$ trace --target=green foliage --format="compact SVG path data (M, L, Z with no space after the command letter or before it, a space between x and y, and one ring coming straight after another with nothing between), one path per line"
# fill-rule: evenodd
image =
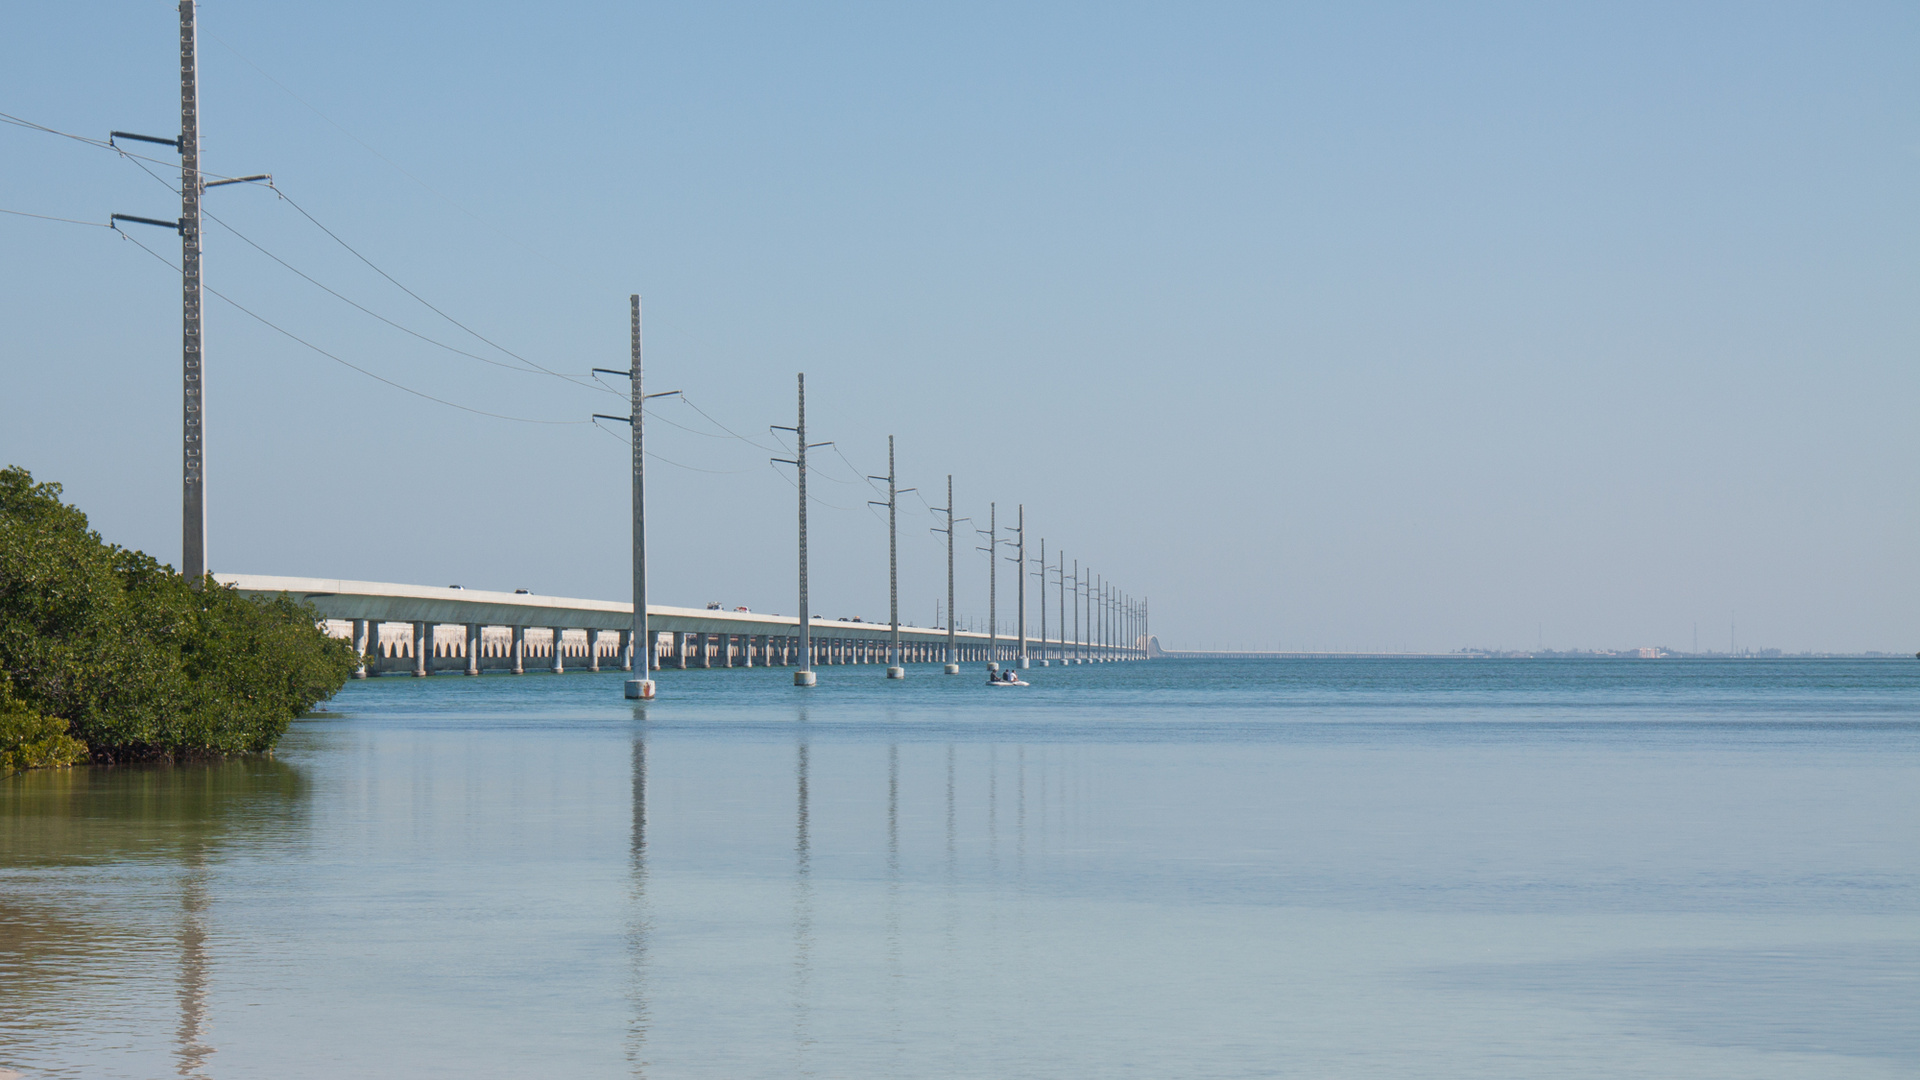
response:
M320 633L313 608L285 599L249 600L207 578L200 590L146 554L107 544L89 528L84 514L60 501L60 485L34 482L25 469L0 469L0 671L12 677L15 692L37 712L64 720L97 759L116 760L252 752L270 749L295 716L335 693L353 670L351 645Z
M87 745L69 735L67 722L56 717L43 716L12 694L10 680L0 674L0 777L25 769L62 767L85 761L89 755Z

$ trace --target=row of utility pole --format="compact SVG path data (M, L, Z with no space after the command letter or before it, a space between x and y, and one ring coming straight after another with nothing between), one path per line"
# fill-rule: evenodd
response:
M200 166L196 0L180 0L180 132L175 138L111 131L110 146L125 140L173 147L180 156L180 218L170 220L120 213L109 215L111 227L124 222L174 229L182 243L182 574L199 589L207 572L207 388L202 311L201 249L202 197L207 189L229 184L272 181L269 174L207 179ZM1050 573L1060 590L1060 643L1041 663L1093 660L1095 649L1138 649L1145 640L1146 604L1128 599L1094 575L1082 576L1077 560L1072 578L1067 577L1065 557L1049 569L1043 539L1035 575L1041 579L1041 648L1047 650L1044 592ZM630 379L630 416L595 414L595 418L631 424L632 640L642 662L640 677L627 683L627 697L652 698L656 688L649 674L658 667L648 627L645 509L644 402L680 391L644 392L640 296L630 296L630 365L626 370L595 368L596 372ZM998 653L997 570L1002 558L1018 567L1017 665L1030 667L1026 590L1029 573L1023 505L1008 536L999 535L996 504L990 504L988 529L978 531L989 559L989 656ZM832 443L807 441L804 376L798 376L797 425L775 429L794 433L796 457L776 460L796 467L798 496L798 589L801 668L794 673L795 685L813 686L807 535L807 452ZM888 508L891 636L887 677L902 679L898 593L897 496L916 489L897 487L893 436L889 436L888 475L888 497L884 505ZM936 509L945 522L932 530L947 538L946 673L958 674L954 551L956 527L972 519L954 516L952 475L948 475L946 505ZM1073 638L1065 636L1068 585L1074 597ZM1091 643L1082 640L1082 613Z
M1146 606L1090 574L1083 580L1076 560L1074 582L1075 640L1060 639L1057 657L1041 657L1042 664L1088 662L1121 650L1144 656ZM813 686L808 570L807 450L832 444L807 442L804 373L797 375L797 417L795 426L771 425L770 429L794 434L796 457L771 459L796 468L798 534L799 667L794 673L795 686ZM1018 646L1014 659L1021 670L1032 666L1027 628L1027 566L1024 505L1018 507L1017 523L1003 539L997 524L997 503L989 503L989 529L974 531L984 538L989 564L988 656L998 655L997 566L1002 557L1018 567ZM890 638L886 674L889 679L905 679L900 640L898 557L898 495L917 490L898 487L894 436L888 435L888 474L867 479L887 481L887 500L869 500L869 504L888 508ZM947 578L945 674L959 674L956 623L955 553L957 526L972 519L955 516L952 474L947 475L946 505L930 509L945 520L930 530L947 538ZM1048 572L1043 551L1034 574L1043 580L1041 647L1045 652L1044 591ZM644 545L643 512L636 502L634 544ZM1079 619L1084 601L1090 640L1079 641ZM1066 585L1064 555L1057 574L1064 613ZM642 418L637 397L633 419L637 446ZM643 616L636 614L636 641L645 641ZM628 696L652 696L652 682L645 681L643 693ZM635 555L636 574L644 567L644 555ZM1002 544L1012 548L1013 555L1001 555ZM643 488L635 482L635 499L640 499ZM634 368L637 385L639 364L636 350ZM646 664L656 664L649 649ZM643 466L636 455L636 475Z

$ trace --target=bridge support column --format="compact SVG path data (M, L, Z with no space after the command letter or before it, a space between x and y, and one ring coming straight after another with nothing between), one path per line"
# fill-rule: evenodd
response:
M364 679L368 677L366 658L369 650L368 629L368 620L355 618L352 622L352 631L353 646L356 656L356 667L351 677L357 679Z
M754 665L754 647L757 639L752 635L743 635L744 666L751 669Z
M729 633L719 635L719 645L723 660L722 664L723 668L733 668L734 664L734 645L735 635Z
M482 651L482 626L478 624L466 624L466 662L465 675L476 676L481 672L480 663Z
M432 632L428 623L416 621L413 625L413 676L422 677L429 675L432 670L431 654L433 645Z
M704 669L708 669L712 666L711 662L712 658L709 646L710 635L704 633L694 635L699 665Z
M599 647L601 632L598 628L589 628L587 632L588 654L588 671L597 673L600 669L599 664Z
M632 638L632 630L620 630L616 645L621 671L634 671L634 650L635 643Z
M526 653L525 626L516 625L511 628L511 673L517 675L524 674Z
M563 652L564 640L564 629L559 627L551 627L550 631L552 638L550 672L554 674L563 674L565 669Z

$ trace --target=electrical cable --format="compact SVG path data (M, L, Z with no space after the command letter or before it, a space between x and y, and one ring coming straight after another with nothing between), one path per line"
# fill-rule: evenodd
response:
M286 203L364 264L421 304L478 340L521 362L555 377L577 383L581 379L548 368L508 349L449 315L403 284L386 272L321 222L278 186L273 188Z
M466 351L418 332L370 309L317 280L268 250L217 216L203 209L202 213L254 249L314 286L354 308L415 338L455 354L508 370L534 375L548 374L536 369L507 363ZM622 397L626 397L603 383L589 388Z
M4 213L24 217L57 222L70 223L98 227L111 228L111 224L80 220L0 208L0 213Z
M701 409L683 393L680 397L681 401L726 433L731 436L757 448L771 452L787 452L784 446L768 446L741 435L728 427Z
M840 511L852 512L853 508L840 506L826 501L813 494L809 493L808 498L809 502ZM770 461L769 466L773 471L792 487L798 490L798 483L779 470L776 463Z
M688 471L718 475L743 475L750 470L708 470L686 465L661 456L649 450L644 452L647 458ZM594 427L620 442L631 449L631 438L622 438L615 432L595 422Z
M107 140L102 140L63 131L0 111L0 122L73 140L97 148L109 150L128 157L178 168L178 162L170 162L129 151ZM202 169L200 175L218 180L228 180L236 178Z
M236 309L275 331L303 346L357 372L412 395L469 413L515 422L554 426L591 424L585 420L548 420L520 417L486 411L447 400L409 387L368 370L327 351L270 321L216 290L203 284L203 289ZM180 268L126 232L115 229L121 236L176 272L180 273Z

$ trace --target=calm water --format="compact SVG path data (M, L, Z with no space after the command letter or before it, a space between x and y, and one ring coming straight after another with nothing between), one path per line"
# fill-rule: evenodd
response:
M0 781L0 1066L32 1077L1193 1076L1416 1077L1867 1077L1920 1075L1920 662L1460 661L1158 662L1032 672L1028 690L995 689L920 666L891 686L876 667L824 668L816 691L794 691L786 670L663 672L660 700L639 711L620 698L618 674L369 680L295 728L273 761L31 774Z

